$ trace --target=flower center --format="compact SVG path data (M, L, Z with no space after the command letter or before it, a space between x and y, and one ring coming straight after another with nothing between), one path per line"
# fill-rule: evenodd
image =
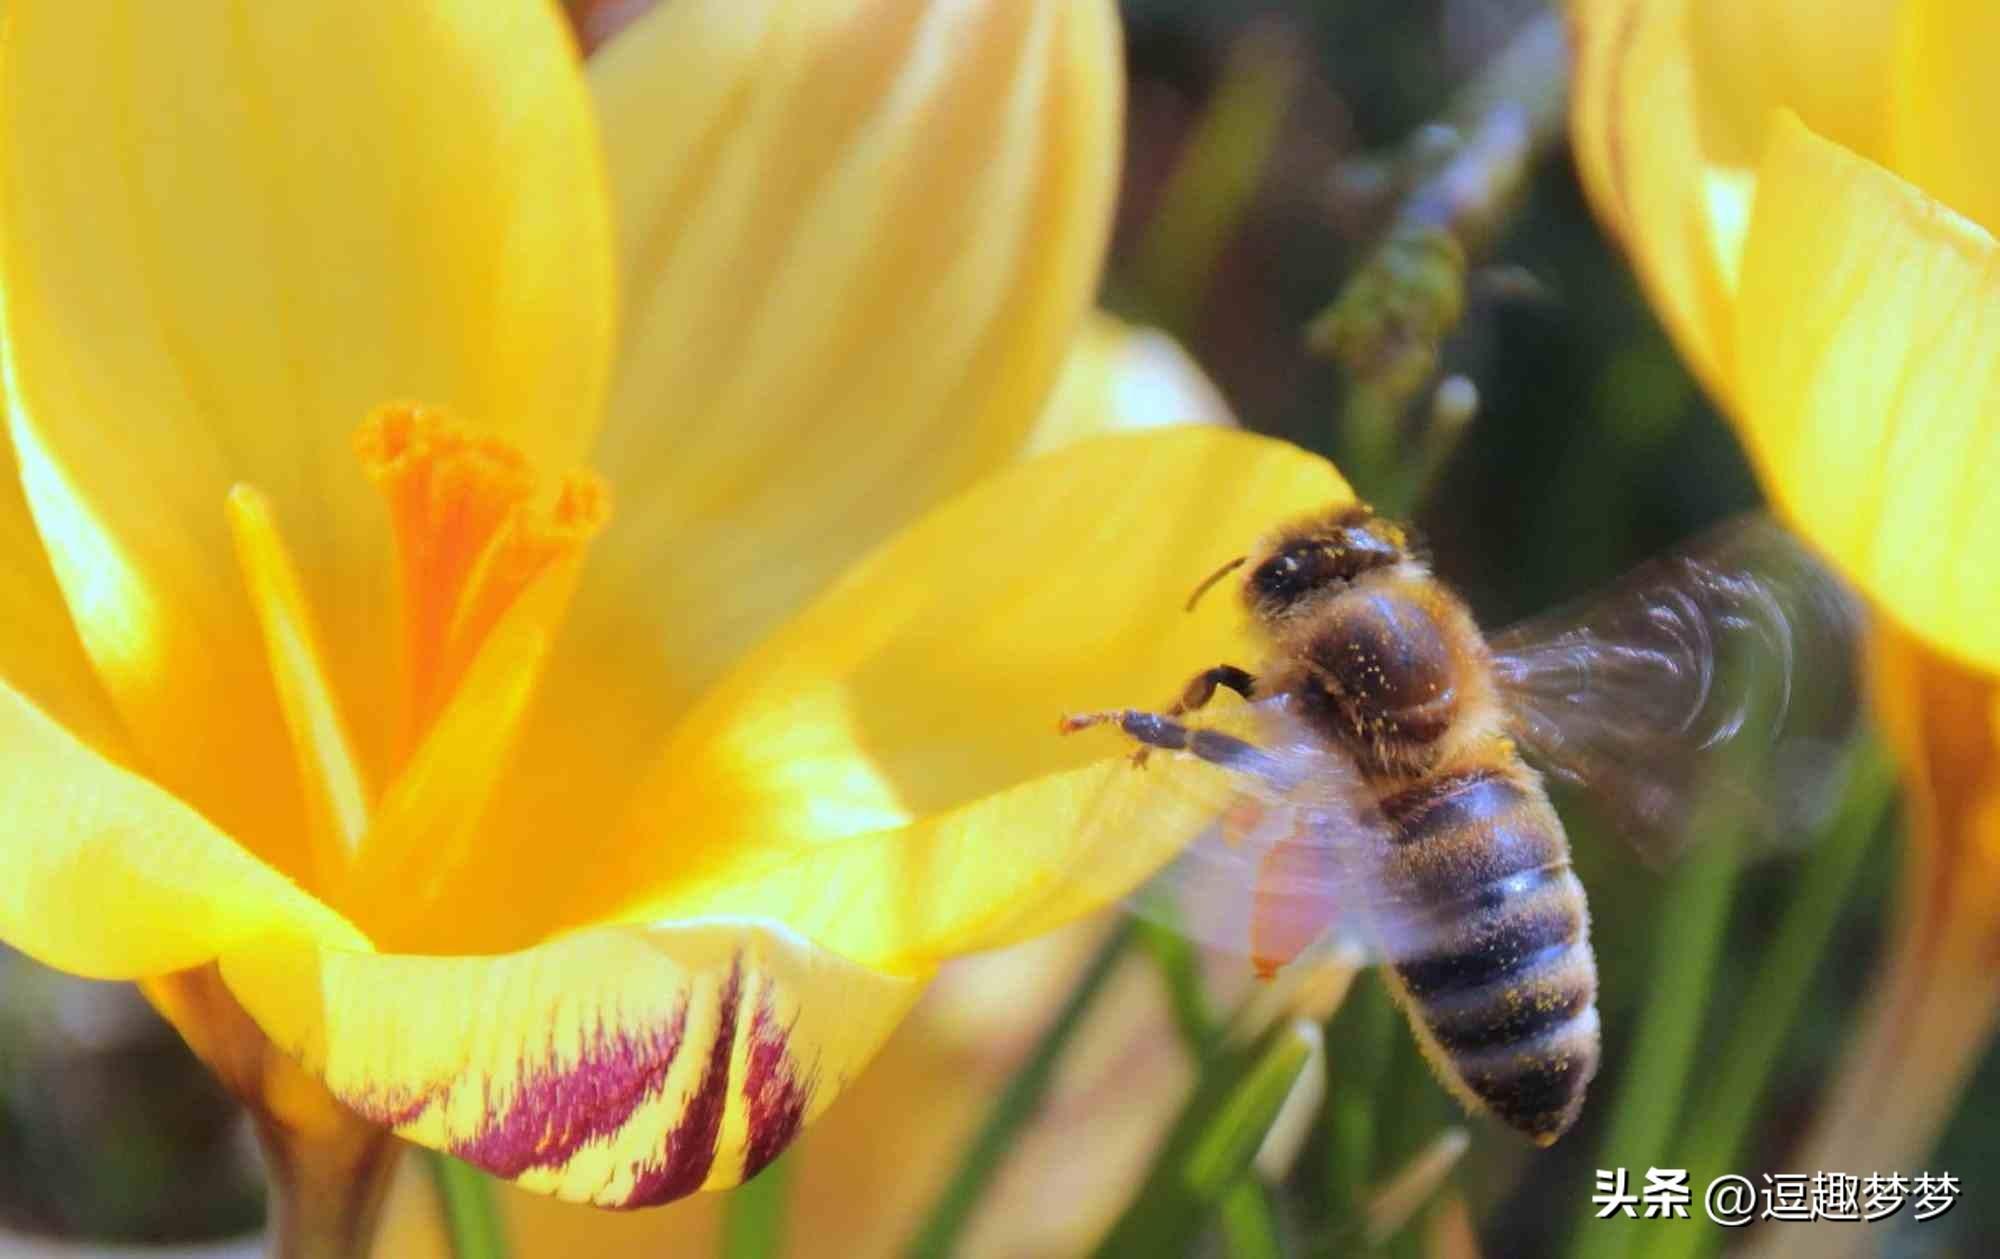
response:
M279 537L271 504L253 487L237 486L228 498L229 517L305 789L313 883L381 943L405 934L442 897L449 872L472 856L472 838L508 760L589 542L608 519L609 495L599 477L571 472L544 498L523 452L502 439L470 430L436 409L400 403L377 410L357 430L353 447L388 508L393 544L400 684L355 699L398 696L384 712L394 723L380 793L368 790L297 573Z
M501 618L539 580L571 567L608 517L609 497L602 480L585 470L565 475L550 506L537 504L535 477L522 451L499 438L467 430L439 410L397 404L377 410L355 434L354 449L387 504L394 533L406 703L400 751L406 754L421 739Z

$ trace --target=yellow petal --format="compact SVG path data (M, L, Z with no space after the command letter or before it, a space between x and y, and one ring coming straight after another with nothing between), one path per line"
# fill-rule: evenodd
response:
M1118 173L1122 68L1115 12L1108 0L743 4L736 0L665 3L623 33L591 66L618 207L629 318L610 416L596 463L615 476L623 508L597 547L598 577L579 597L576 656L586 660L628 629L635 609L646 622L630 652L669 676L668 698L686 698L870 546L1020 449L1041 412L1073 333L1096 288Z
M1827 138L1881 162L1891 152L1890 125L1899 19L1911 6L1903 0L1760 0L1666 0L1687 6L1702 98L1708 102L1706 146L1724 151L1729 165L1752 166L1760 153L1772 109L1789 108Z
M1891 623L1879 626L1870 643L1871 698L1881 729L1895 748L1909 794L1915 855L1922 873L1908 884L1910 928L1933 939L1925 954L1980 955L2000 950L2000 677L1970 669L1928 647Z
M1686 0L1599 0L1577 6L1572 132L1578 169L1593 206L1625 249L1678 346L1704 384L1726 396L1733 353L1729 290L1736 261L1731 230L1749 196L1742 170L1706 149L1705 117L1715 113L1712 97L1705 100Z
M751 921L589 931L508 956L447 958L283 945L234 953L221 961L225 982L266 1032L354 1110L421 1144L442 1149L539 1192L610 1206L642 1206L737 1183L773 1159L864 1065L919 993L920 984L875 974L810 946L781 928Z
M1765 485L1788 517L1888 613L1934 648L1991 670L2000 669L2000 582L1993 581L1994 542L2000 535L2000 318L2000 283L1993 237L1900 179L1815 135L1795 118L1781 118L1764 162L1746 259L1738 332L1743 344L1738 418Z
M1038 454L1105 432L1193 423L1230 424L1235 420L1225 400L1183 348L1170 335L1158 329L1135 327L1101 311L1092 311L1071 346L1055 390L1026 443L1024 453Z
M516 906L524 900L543 901L548 884L545 836L552 829L595 834L606 826L592 820L624 805L630 781L657 746L607 728L602 708L625 712L650 706L652 720L663 723L673 713L670 697L643 689L638 683L580 685L572 672L558 676L558 684L570 688L545 695L534 750L519 758L501 789L504 801L478 829L482 858L473 868L460 867L452 892L460 903ZM1197 423L1234 424L1226 402L1183 349L1161 330L1132 326L1101 311L1093 311L1073 343L1056 391L1026 442L1026 453L1041 453L1106 432ZM527 922L512 911L476 921L494 934L473 936L468 947L513 948L525 932L547 929L553 922ZM451 924L463 942L467 918L462 914ZM568 861L558 878L569 880L576 866ZM608 785L583 791L579 780Z
M60 969L91 977L115 979L143 977L191 967L253 940L282 936L328 941L347 947L366 947L365 939L351 925L249 853L173 797L88 749L12 689L0 686L0 836L0 940Z
M556 7L531 0L316 0L249 6L208 1L167 6L11 5L0 63L0 242L8 381L18 455L27 464L29 444L121 557L154 622L125 628L166 651L142 671L122 660L103 672L147 756L201 743L237 721L249 742L274 737L272 702L251 697L261 663L234 569L221 503L230 484L249 481L279 504L324 623L337 674L384 676L389 648L378 617L386 561L377 505L344 449L352 428L372 406L404 396L452 406L560 467L580 456L593 431L609 360L612 242L588 95ZM51 541L58 576L86 622L98 578ZM85 640L102 668L111 649L86 623ZM29 486L45 536L57 527Z
M890 1255L908 1245L1001 1091L1073 985L1103 932L1100 922L1010 950L963 960L943 970L869 1067L788 1158L785 1254L803 1259L828 1253L824 1238L838 1238L841 1255ZM1131 963L1114 976L1062 1059L1048 1095L972 1219L959 1255L1084 1255L1137 1187L1192 1083L1192 1065L1174 1033L1163 989L1149 967ZM516 1253L527 1256L585 1253L596 1259L658 1259L659 1255L717 1255L725 1200L707 1196L639 1213L603 1212L517 1191L502 1198ZM437 1230L435 1197L421 1181L389 1199L378 1255L447 1257Z
M1909 0L1897 53L1893 168L1911 182L1992 232L2000 232L2000 172L1993 163L1994 120L2000 117L2000 77L1994 74L1993 58L2000 45L2000 8L1985 0Z
M1900 905L1852 1035L1823 1094L1799 1156L1799 1165L1864 1173L1877 1166L1921 1166L1959 1105L1961 1092L1990 1048L2000 1001L1995 962L2000 962L2000 678L1940 655L1894 625L1882 624L1870 642L1873 709L1897 753L1908 796L1910 843L1898 887ZM1828 1253L1828 1234L1788 1225L1757 1252L1764 1259L1820 1259Z
M563 681L539 696L497 816L531 820L494 840L495 854L535 846L547 828L601 836L677 718L713 678L876 543L1023 448L1038 421L1076 325L1094 293L1115 189L1123 68L1110 0L982 0L951 4L678 1L656 6L590 63L618 208L629 318L612 408L594 464L614 480L620 511L600 539L548 672ZM511 904L540 880L535 871L497 856L481 873L482 887Z
M1083 769L1050 774L955 810L829 842L749 843L676 874L660 896L625 913L635 918L769 913L829 949L893 973L920 973L952 957L1018 943L1113 905L1163 866L1215 816L1197 797L1164 799L1146 830L1110 847L1083 847L1086 826L1118 793L1142 786L1129 761L1119 757ZM1044 737L1054 741L1053 722L1043 722Z
M1352 497L1332 465L1281 442L1221 428L1189 427L1101 437L1010 468L949 503L888 545L760 648L705 698L658 758L623 834L587 863L591 885L578 919L660 895L680 913L736 912L766 902L813 938L881 968L922 967L938 956L1000 943L1101 906L1167 857L1144 843L1107 855L1090 881L1074 877L1075 827L1101 787L1098 769L1076 768L1111 751L1103 742L1058 737L1053 725L1064 712L1116 705L1156 706L1170 700L1194 672L1223 660L1254 664L1237 609L1220 597L1189 616L1181 607L1196 582L1286 518Z
M149 776L283 872L304 879L312 869L302 800L290 751L290 741L266 668L264 650L247 602L240 610L232 555L217 556L218 569L180 583L158 563L163 555L195 562L188 531L162 527L143 541L120 539L87 493L57 462L17 406L8 416L26 502L83 649L127 732L133 757ZM224 517L220 498L213 507L218 524ZM106 440L115 440L112 426L101 427Z
M551 879L572 882L579 864L564 858L560 871L549 870L548 832L601 833L609 824L595 821L622 806L645 757L659 749L607 727L603 707L623 711L651 705L656 723L674 714L670 697L644 689L640 682L579 684L575 672L555 675L552 693L544 693L536 741L501 784L502 802L478 827L479 861L455 863L451 895L457 904L509 906L507 913L484 916L457 914L446 924L426 908L416 907L404 919L450 926L457 946L495 951L517 946L558 921L524 919L512 908L525 901L547 903ZM1072 346L1058 388L1027 441L1029 452L1045 451L1104 432L1197 423L1232 423L1226 404L1184 350L1162 331L1134 327L1101 312L1092 312ZM425 949L437 945L437 938L398 939L398 946ZM410 832L435 849L436 832L424 827ZM607 661L572 661L572 667L602 668ZM381 940L384 928L370 920L370 930ZM616 666L628 657L606 658Z
M0 431L0 683L11 687L98 751L121 761L130 757L125 734L81 643L21 490L10 444Z
M1772 110L1789 107L1825 133L1858 151L1886 161L1899 0L1843 0L1835 14L1820 0L1584 0L1576 5L1577 63L1572 121L1579 169L1594 206L1622 242L1677 343L1705 385L1727 400L1735 355L1731 306L1743 259L1743 241Z

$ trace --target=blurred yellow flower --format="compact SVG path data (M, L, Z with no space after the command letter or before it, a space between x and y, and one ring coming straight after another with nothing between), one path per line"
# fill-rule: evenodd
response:
M1899 934L1866 1032L1841 1073L1806 1166L1910 1167L1924 1153L2000 1010L2000 550L2000 170L1991 159L2000 131L2000 8L1979 0L1855 0L1833 5L1787 0L1584 0L1578 3L1574 141L1591 201L1626 249L1682 352L1733 417L1773 503L1870 597L1879 614L1873 654L1878 706L1913 793L1917 841Z
M945 959L1040 932L1098 908L1171 854L1138 842L1089 880L1074 877L1070 835L1104 771L1049 731L1053 713L1167 690L1181 661L1231 655L1232 619L1176 616L1198 544L1347 494L1322 460L1221 427L1103 436L1131 414L1081 419L1047 403L1068 354L1075 402L1101 405L1129 339L1099 320L1073 345L1097 278L1115 183L1121 59L1110 0L937 5L679 0L640 19L583 72L554 9L535 0L294 0L282 5L9 5L0 57L0 351L8 411L0 491L0 939L76 974L134 979L252 1106L293 1178L363 1185L288 1228L355 1229L380 1178L378 1125L560 1198L632 1206L734 1184L767 1163L861 1069Z
M2000 225L2000 178L1988 158L2000 93L1981 58L2000 45L2000 11L1982 3L1854 1L1833 6L1770 0L1723 4L1681 0L1585 0L1580 4L1574 138L1591 201L1626 248L1681 350L1735 418L1769 492L1788 517L1908 631L1984 673L2000 672L2000 583L1992 580L1992 546L2000 536L2000 496L1989 492L2000 462L2000 330L1993 230Z

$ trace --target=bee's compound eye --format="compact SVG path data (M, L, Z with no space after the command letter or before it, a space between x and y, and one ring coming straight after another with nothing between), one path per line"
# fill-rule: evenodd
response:
M1340 587L1367 572L1395 564L1403 555L1397 538L1364 525L1352 525L1332 533L1292 542L1255 568L1247 586L1254 604L1266 615L1278 615L1317 591Z
M1316 544L1286 549L1262 564L1252 574L1251 583L1260 602L1276 606L1287 605L1335 578L1334 565L1323 547Z

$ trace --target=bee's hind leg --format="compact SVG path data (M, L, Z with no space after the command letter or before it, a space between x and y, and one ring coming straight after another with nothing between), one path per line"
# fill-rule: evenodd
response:
M1102 724L1114 724L1140 744L1134 755L1135 762L1143 765L1146 754L1155 748L1172 751L1183 751L1223 768L1271 776L1273 758L1251 743L1217 730L1185 724L1172 715L1126 709L1065 716L1058 727L1065 734Z

